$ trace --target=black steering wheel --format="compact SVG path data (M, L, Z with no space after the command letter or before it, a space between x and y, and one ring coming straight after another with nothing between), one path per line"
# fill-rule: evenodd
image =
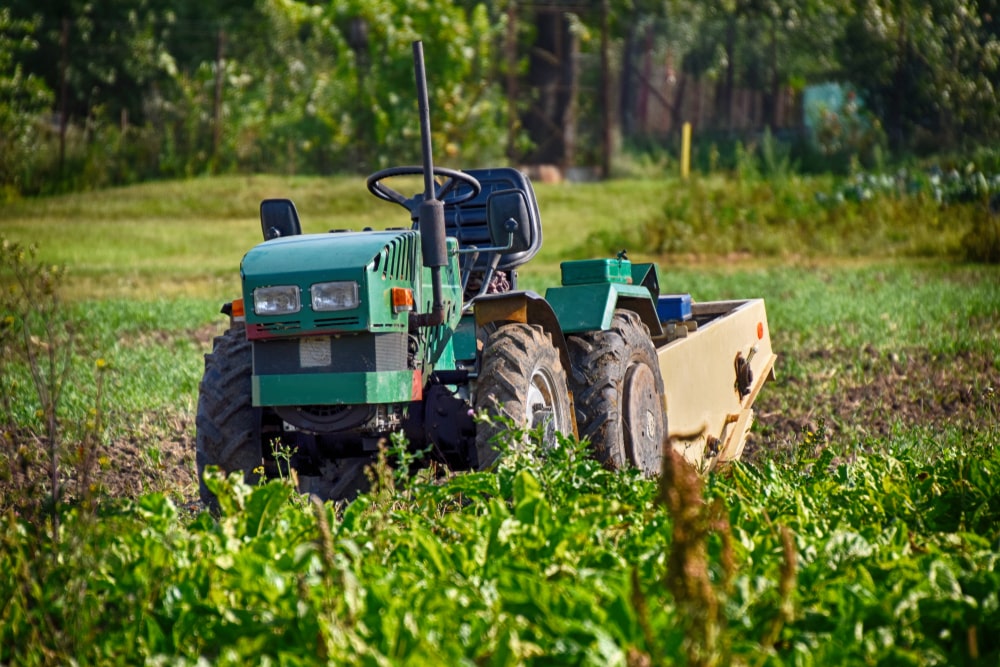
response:
M367 187L372 194L381 199L399 204L411 212L411 215L418 215L419 205L424 199L423 193L407 197L381 182L391 177L413 175L424 175L424 170L422 166L399 166L385 169L376 172L369 176L366 181ZM474 198L480 194L482 187L479 181L474 177L467 173L451 169L439 167L433 167L433 174L447 179L436 189L435 198L441 200L461 182L469 186L471 191L447 202L448 206L460 204Z

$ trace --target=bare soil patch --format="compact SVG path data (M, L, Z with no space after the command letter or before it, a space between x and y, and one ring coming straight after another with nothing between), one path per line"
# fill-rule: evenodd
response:
M923 427L931 429L955 429L968 433L1000 427L1000 371L990 353L969 351L950 356L936 356L924 350L912 350L902 354L884 354L869 345L858 355L842 351L824 350L807 353L799 362L813 370L805 377L780 377L780 359L778 386L765 387L756 405L759 425L749 455L759 455L762 450L791 448L806 442L818 448L830 443L888 436L896 430ZM841 360L852 357L858 360L846 365Z
M118 497L134 497L148 492L157 491L173 492L185 500L191 500L197 496L197 475L195 461L194 416L186 414L160 416L153 422L140 423L132 432L111 442L108 447L109 464L100 478L107 494Z

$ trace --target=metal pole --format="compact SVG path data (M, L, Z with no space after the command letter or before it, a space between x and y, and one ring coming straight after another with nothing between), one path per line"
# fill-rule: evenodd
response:
M432 144L428 95L426 83L423 49L421 41L414 41L413 46L413 52L415 64L415 73L417 89L422 151L424 180L424 200L427 201L435 198L432 152Z
M442 324L445 320L441 268L448 265L448 257L445 230L444 203L437 198L433 171L432 148L429 105L422 45L421 41L415 41L413 45L421 134L424 183L424 199L419 208L418 219L423 262L431 271L433 304L429 313L411 315L411 322L418 326L437 326Z

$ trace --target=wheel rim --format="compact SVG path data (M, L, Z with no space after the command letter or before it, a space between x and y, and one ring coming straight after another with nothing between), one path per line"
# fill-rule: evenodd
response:
M626 454L632 464L647 474L658 473L661 465L663 439L663 408L657 391L655 377L651 368L645 364L635 364L627 370L623 390L624 404L622 408L624 439Z
M536 370L531 377L525 401L526 422L532 430L542 426L545 442L554 442L556 430L560 430L562 417L558 414L554 380L550 375L542 370Z

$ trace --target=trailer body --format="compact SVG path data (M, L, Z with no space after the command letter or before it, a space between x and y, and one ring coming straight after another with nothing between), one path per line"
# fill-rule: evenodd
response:
M670 333L656 342L659 367L665 383L665 399L673 446L698 468L706 470L721 462L737 460L741 457L753 419L753 405L766 380L774 378L774 366L777 356L773 353L764 301L760 299L692 303L690 319L682 324L674 321L663 323ZM684 334L678 333L678 327L683 327Z

